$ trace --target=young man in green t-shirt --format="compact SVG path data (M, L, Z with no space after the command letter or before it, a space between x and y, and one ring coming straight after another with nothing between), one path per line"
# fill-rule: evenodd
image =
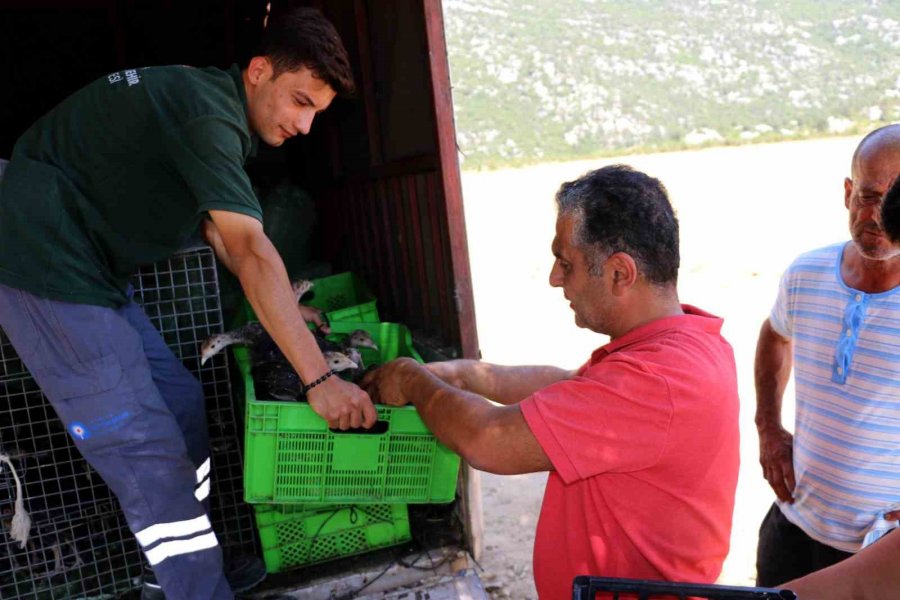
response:
M315 10L301 9L269 22L260 50L246 68L226 71L178 66L119 71L102 78L72 95L33 125L18 141L0 185L0 324L55 409L81 452L115 493L159 583L145 585L144 596L174 599L232 598L232 590L223 573L222 554L208 520L209 450L201 386L168 349L139 307L131 299L127 280L138 265L162 260L180 248L198 225L222 262L239 278L252 307L306 384L317 382L306 394L313 409L336 428L372 426L377 415L365 391L330 374L291 289L283 262L263 231L261 210L243 166L258 137L273 147L309 130L316 114L326 109L337 94L350 94L354 87L346 51L334 27Z

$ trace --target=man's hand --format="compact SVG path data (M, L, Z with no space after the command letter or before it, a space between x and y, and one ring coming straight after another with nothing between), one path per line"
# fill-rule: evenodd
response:
M395 406L412 403L428 429L443 443L477 469L499 474L516 474L552 470L553 466L526 422L519 406L496 406L476 393L452 387L433 374L431 367L422 365L409 358L399 358L365 375L361 383L375 401ZM445 369L466 368L466 361L452 361Z
M755 419L760 441L760 461L764 475L780 501L792 503L795 480L792 461L793 453L793 436L781 426L782 400L792 367L792 341L784 337L775 330L770 320L766 318L761 327L757 345L754 368L757 405Z
M301 315L305 322L314 324L318 330L324 334L330 334L331 330L324 320L322 311L319 309L301 304L298 305Z
M327 421L330 427L343 430L361 427L370 428L377 421L377 413L367 393L355 385L345 381L336 376L332 376L308 392L307 399L313 410Z
M398 358L366 374L360 382L361 387L369 393L375 402L393 406L403 406L411 402L412 397L407 395L407 382L411 373L424 368L411 358Z
M793 493L795 485L795 480L792 461L793 449L793 435L778 425L759 429L760 447L760 463L762 467L764 476L780 500L784 502L793 503Z

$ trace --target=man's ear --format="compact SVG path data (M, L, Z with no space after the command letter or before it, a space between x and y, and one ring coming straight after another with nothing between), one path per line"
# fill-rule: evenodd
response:
M637 281L638 275L638 271L636 263L630 255L624 252L616 252L608 258L605 268L611 273L611 290L614 295L621 296L634 286Z
M264 56L254 56L250 61L247 68L247 77L249 82L253 85L257 85L264 80L267 74L271 75L272 65L270 59Z

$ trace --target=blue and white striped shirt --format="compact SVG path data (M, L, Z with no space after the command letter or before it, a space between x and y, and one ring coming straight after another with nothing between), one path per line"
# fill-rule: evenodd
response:
M785 516L815 540L848 552L858 551L865 533L880 512L900 504L900 287L874 295L847 287L839 273L844 242L804 254L797 258L782 277L778 297L769 319L775 331L793 342L796 413L793 461L797 485L794 494L795 504L778 503Z

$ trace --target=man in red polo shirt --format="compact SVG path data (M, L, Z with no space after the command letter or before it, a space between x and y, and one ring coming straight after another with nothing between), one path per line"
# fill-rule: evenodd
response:
M728 551L739 462L738 399L733 351L720 334L722 320L679 301L676 286L679 261L678 224L661 182L625 166L609 166L560 187L550 284L562 288L579 326L611 337L577 372L547 366L507 367L466 360L420 365L409 359L394 361L367 376L363 383L373 397L394 405L413 403L434 435L478 469L500 474L550 471L535 540L534 569L537 592L544 599L570 598L575 575L594 575L714 583Z

